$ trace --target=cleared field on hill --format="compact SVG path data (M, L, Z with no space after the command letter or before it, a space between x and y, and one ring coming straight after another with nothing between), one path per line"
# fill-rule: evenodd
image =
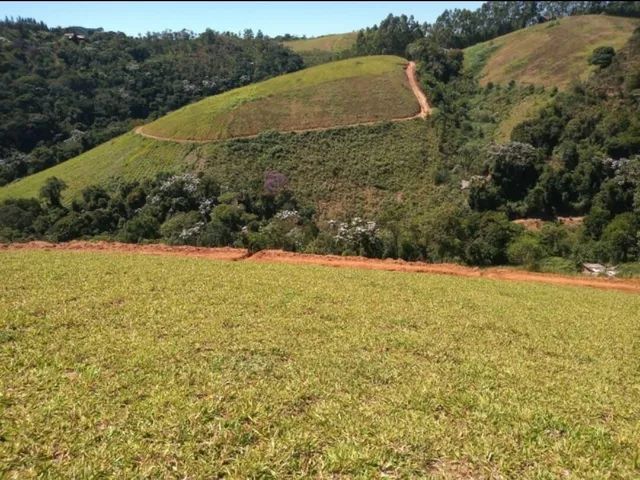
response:
M336 53L349 49L355 43L357 32L348 32L350 33L323 35L322 36L304 39L287 41L283 42L284 45L299 53L318 51L322 51Z
M637 318L640 296L553 286L373 271L207 261L183 258L49 252L4 252L0 254L0 385L2 389L0 471L7 476L51 476L252 477L327 476L473 478L637 477L640 382Z
M506 83L511 80L550 87L566 88L574 79L585 79L593 69L588 63L588 59L595 48L599 46L612 46L617 50L623 47L636 27L640 26L640 20L636 19L601 15L586 15L569 17L552 21L514 32L492 40L465 49L465 65L467 69L479 70L482 84L492 83Z
M374 56L348 59L314 67L229 91L184 107L142 127L143 133L164 138L195 140L217 140L254 135L268 130L283 131L336 127L358 123L408 117L419 112L419 106L410 88L403 68L407 62L403 58L392 56Z

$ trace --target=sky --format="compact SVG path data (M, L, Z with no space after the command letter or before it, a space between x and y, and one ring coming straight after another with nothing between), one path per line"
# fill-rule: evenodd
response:
M467 8L472 10L478 8L483 2L253 2L35 2L0 1L0 17L29 17L44 22L51 27L78 26L124 32L130 35L144 34L149 31L156 32L168 29L178 31L184 28L199 33L207 29L240 33L245 29L262 30L265 35L274 36L287 33L311 36L352 31L379 23L388 13L413 15L420 22L431 22L447 8Z

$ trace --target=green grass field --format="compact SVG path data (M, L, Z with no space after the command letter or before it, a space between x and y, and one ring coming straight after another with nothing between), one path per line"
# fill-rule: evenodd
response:
M515 32L465 49L465 67L473 71L480 70L481 84L494 83L506 83L512 80L522 83L541 85L562 89L568 87L573 80L586 78L592 70L587 61L594 48L605 45L612 46L617 50L623 47L630 37L634 29L640 25L640 20L636 19L601 15L583 15L563 18Z
M113 254L7 251L0 253L0 476L7 478L144 478L303 478L637 478L640 474L640 379L638 315L640 296L564 287L400 273Z
M419 106L408 84L403 67L407 62L403 58L392 56L373 56L348 59L314 67L229 91L184 107L141 128L146 133L157 137L197 140L215 140L254 135L267 130L284 131L334 127L372 121L378 121L410 116L419 112Z
M303 53L317 51L321 51L334 53L338 53L348 49L354 45L357 34L356 32L351 32L349 33L324 35L322 36L304 39L287 41L283 42L284 45L299 53Z

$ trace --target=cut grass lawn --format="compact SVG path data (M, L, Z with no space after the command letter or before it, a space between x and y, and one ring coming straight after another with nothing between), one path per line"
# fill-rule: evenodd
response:
M229 263L182 258L60 252L0 252L0 436L0 473L8 478L40 476L74 478L83 477L276 478L301 477L498 478L638 478L640 436L639 296L574 288L399 273L266 264Z
M472 71L480 71L481 83L506 83L512 80L520 82L564 89L577 79L585 80L593 68L588 63L588 59L594 49L599 46L611 46L618 50L623 47L636 27L640 26L639 19L599 15L584 15L568 17L537 25L470 47L465 50L465 67Z
M336 127L358 123L408 117L419 112L419 106L410 88L403 68L407 61L397 56L373 56L356 58L329 63L282 76L213 96L191 105L184 107L142 127L143 132L157 137L193 140L217 140L254 135L268 130L283 131Z

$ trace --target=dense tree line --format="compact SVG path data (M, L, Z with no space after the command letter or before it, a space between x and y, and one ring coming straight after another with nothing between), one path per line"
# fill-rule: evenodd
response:
M389 15L377 25L360 30L351 53L356 55L385 54L405 55L410 44L419 39L428 39L432 44L445 49L462 49L480 42L486 41L549 19L572 15L603 13L613 15L640 17L640 2L627 1L519 1L491 1L483 3L481 7L473 11L466 9L447 9L432 23L420 23L412 17Z
M246 30L242 36L208 30L198 36L191 31L152 33L133 38L122 33L80 28L48 28L43 22L19 18L0 22L0 124L0 185L50 166L78 154L131 128L133 120L153 119L192 101L255 81L302 68L302 58L264 35ZM64 33L75 33L76 37L66 38Z
M266 171L262 184L245 191L224 191L214 179L205 175L184 174L180 175L159 174L153 181L122 183L111 190L98 186L89 186L68 206L63 205L62 197L66 184L57 178L50 178L41 189L39 198L8 200L0 204L0 242L44 239L57 242L83 238L113 239L131 243L161 241L171 244L244 247L252 251L275 248L297 251L378 257L398 257L436 261L453 260L482 265L507 262L506 249L522 228L511 223L503 213L458 212L453 221L434 223L428 235L418 235L412 238L398 232L393 223L373 221L357 217L317 225L313 208L299 204L289 187L287 177L277 171Z
M517 244L504 251L510 261L531 264L547 255L568 257L576 261L591 260L614 262L640 260L640 103L640 29L636 29L626 47L616 53L612 47L597 47L589 61L600 69L586 82L577 82L565 92L552 92L552 100L535 118L522 122L513 129L509 143L490 143L474 125L470 103L483 103L491 91L504 97L517 89L534 91L534 86L518 87L513 83L503 86L489 84L483 89L470 74L455 74L446 81L433 81L436 76L428 62L422 63L427 90L440 109L434 123L443 133L440 147L448 169L459 169L464 165L468 174L468 205L474 212L500 212L510 220L531 217L553 221L560 216L584 216L584 225L573 232L558 225L536 233L523 233ZM473 151L472 160L464 156Z

